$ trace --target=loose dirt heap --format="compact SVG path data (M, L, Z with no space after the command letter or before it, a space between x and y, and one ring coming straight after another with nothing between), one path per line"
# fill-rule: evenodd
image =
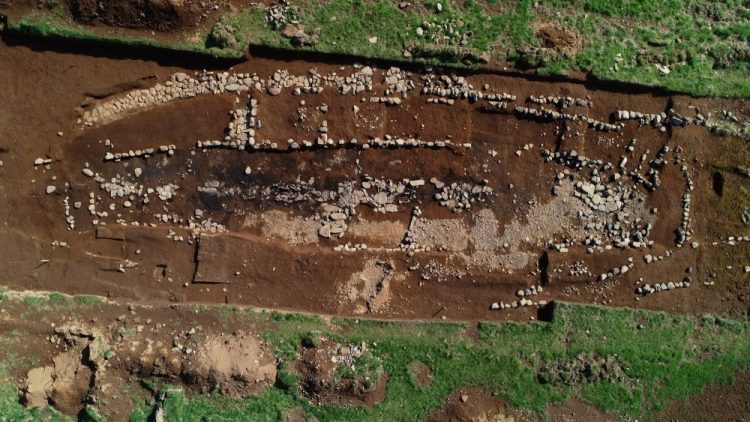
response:
M166 31L196 26L212 11L218 8L227 2L212 0L205 1L183 0L67 0L68 6L74 18L81 23L88 24L102 23L111 26L131 28L142 28Z
M328 339L322 338L303 348L300 359L296 367L297 372L302 375L302 391L312 402L318 404L359 405L363 404L371 406L381 401L385 395L385 387L387 383L387 375L383 370L382 363L368 349L368 345L364 342L358 345L344 345L338 344Z
M507 405L504 400L478 388L464 388L453 392L450 396L447 397L442 408L431 413L427 419L430 422L512 422L516 420L510 413Z
M98 328L86 329L78 325L67 325L56 328L51 342L64 350L54 356L51 365L30 369L22 388L23 400L28 407L43 407L50 405L67 414L77 414L85 404L97 403L100 398L112 396L127 383L127 374L137 373L145 379L156 379L162 382L185 386L186 390L205 393L215 390L226 396L239 398L261 393L276 380L276 361L267 344L254 335L240 331L227 335L214 332L204 334L201 328L191 328L169 341L170 327L160 330L158 326L145 330L151 319L132 328L128 326L126 317L120 316L121 325L118 329L110 325L111 334Z
M202 385L206 391L218 390L221 394L232 397L243 397L262 392L276 380L276 363L272 354L260 339L254 335L238 332L230 336L211 336L201 341L195 352L189 359L182 376L193 386Z
M597 355L589 353L584 353L571 360L566 360L546 362L539 370L537 374L537 378L539 382L545 384L549 383L554 384L576 385L584 383L593 383L602 381L621 382L626 379L624 370L617 360L616 356L598 357Z
M75 414L79 412L93 390L97 377L101 376L111 352L101 333L95 330L89 330L76 326L64 326L55 329L56 336L52 341L62 342L66 350L53 358L51 365L34 368L29 371L25 382L22 387L22 396L25 403L28 407L44 407L50 405L68 414Z

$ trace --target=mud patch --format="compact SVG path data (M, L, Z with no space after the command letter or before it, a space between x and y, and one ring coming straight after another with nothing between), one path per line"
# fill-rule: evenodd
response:
M222 394L232 397L244 397L262 392L276 380L276 364L272 354L261 340L254 335L239 332L229 336L212 336L201 342L196 352L189 360L185 374L192 384L206 386L208 391L217 390Z
M512 422L516 419L509 415L507 403L504 400L478 388L463 388L455 391L447 397L442 408L433 412L428 416L427 421L432 422L477 422L481 421L506 422Z
M384 372L381 360L372 354L366 342L356 345L342 345L334 342L329 339L322 339L319 345L311 347L306 347L302 350L301 358L296 367L297 371L302 375L302 392L310 401L319 405L327 404L346 405L374 405L384 400L387 376Z
M390 260L384 261L373 259L367 262L363 270L353 274L348 281L339 288L339 292L345 307L353 307L354 314L374 313L386 308L390 299L390 281L394 268L393 264Z
M246 217L243 227L259 227L263 236L285 240L291 245L310 244L318 243L318 230L320 226L320 222L298 216L293 216L287 213L280 211L268 211L259 215L255 214L251 216Z
M544 48L553 50L564 57L573 57L579 51L582 46L582 39L574 33L570 31L556 27L555 25L549 22L542 22L537 26L535 34Z
M352 223L347 230L347 235L364 242L369 246L397 247L401 241L407 229L406 225L402 222L396 221L370 221L362 219Z
M657 415L654 419L659 420L677 420L687 422L695 422L708 420L725 421L737 421L750 419L750 380L750 370L736 374L736 380L732 383L727 385L715 384L706 387L701 394L681 400L677 400L668 405L666 410Z
M575 399L568 399L565 403L557 405L547 405L547 422L566 422L587 421L614 422L620 420L620 418L603 411L591 405Z
M52 406L61 411L68 414L76 414L83 408L83 404L95 384L95 377L98 371L103 370L106 358L106 345L103 341L101 334L76 327L64 326L55 330L58 337L52 339L64 341L67 347L66 351L55 356L51 365L34 368L29 371L21 389L23 402L29 408Z
M416 361L409 365L409 372L416 386L420 388L427 388L434 382L434 377L429 367L424 362Z
M219 2L215 1L169 0L68 0L67 4L75 20L85 24L103 23L107 25L131 28L145 28L163 31L195 26L200 23L206 11Z
M468 229L462 220L458 219L429 219L419 218L415 223L410 231L411 236L416 244L436 249L441 249L451 251L464 251L468 246ZM490 211L488 209L481 212Z

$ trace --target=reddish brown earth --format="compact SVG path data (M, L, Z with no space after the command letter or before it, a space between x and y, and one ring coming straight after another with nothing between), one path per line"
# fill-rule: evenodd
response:
M512 422L516 419L508 414L509 410L507 405L504 400L478 388L463 388L455 391L447 397L442 408L433 412L428 416L427 420L431 422Z
M750 373L746 371L737 374L734 382L726 385L708 385L700 395L673 402L657 418L658 420L686 422L699 421L742 421L750 418Z
M523 224L533 205L549 203L553 177L562 167L544 163L537 150L541 147L556 149L562 132L568 135L558 148L617 162L629 138L638 138L635 154L653 153L664 145L681 146L695 183L692 222L701 248L674 248L673 230L679 220L684 182L676 166L668 166L661 176L665 187L648 196L648 204L659 209L651 254L675 249L673 258L648 266L643 263L643 251L612 251L591 256L578 245L566 254L550 252L550 263L561 268L582 259L594 275L634 258L634 270L612 282L596 283L593 277L556 277L536 299L577 301L695 313L712 312L743 314L748 309L746 243L734 247L710 244L745 230L737 217L722 214L729 208L712 189L710 165L718 160L747 163L748 152L741 141L715 137L696 126L663 132L629 123L621 133L606 134L578 125L557 125L480 112L479 105L459 101L455 106L425 104L423 97L413 92L399 108L386 108L326 89L322 94L294 97L287 91L277 97L260 94L260 117L276 139L310 136L310 127L293 127L300 99L306 99L308 110L326 102L329 112L314 119L329 121L332 137L408 135L431 139L447 137L474 145L467 153L449 149L325 150L290 153L243 153L227 150L191 153L196 141L221 137L235 103L232 94L210 95L177 101L100 126L84 129L77 122L83 110L135 86L147 86L185 69L142 60L103 58L1 45L0 96L10 113L0 114L1 199L12 206L1 208L4 282L13 288L99 294L151 303L176 302L219 302L351 316L356 310L339 292L369 259L391 259L399 276L390 281L388 301L370 315L395 318L526 319L536 314L535 308L489 311L490 302L515 300L514 291L543 281L534 273L544 245L532 244L522 248L532 256L524 269L511 273L478 267L467 271L459 256L435 250L410 256L400 251L333 252L336 244L364 242L370 246L397 247L398 231L389 236L376 229L349 232L339 241L321 239L318 244L295 244L256 227L243 227L247 216L282 210L291 218L312 216L314 210L306 204L291 207L269 202L226 200L223 206L199 194L195 188L207 180L222 180L231 185L265 184L315 177L317 187L330 187L343 180L354 180L357 159L363 173L386 179L437 177L445 182L487 179L497 194L492 201L476 207L490 209L499 222L497 236L515 219ZM86 161L108 177L128 170L127 163L102 164L103 139L112 139L118 151L174 143L178 152L169 160L141 162L143 181L155 183L178 181L180 198L169 204L169 212L188 217L199 207L231 231L215 240L221 258L213 267L230 280L224 285L194 283L196 245L167 239L169 229L186 236L185 228L159 224L152 228L123 227L98 234L84 208L75 211L77 230L66 230L60 193L44 195L46 185L69 182L71 200L86 201L89 191L98 190L80 171ZM670 104L685 115L689 104L708 110L731 107L741 111L743 103L589 89L577 83L552 83L480 73L469 78L476 88L487 82L494 90L511 92L521 100L534 93L590 97L595 107L575 110L605 122L615 108L659 113ZM236 72L254 72L265 78L279 68L305 75L312 67L324 74L338 69L339 65L257 57L233 67ZM455 214L435 204L428 189L415 197L426 219L454 219L467 234L478 219L476 211ZM633 293L636 281L679 281L688 266L693 266L693 287L639 298ZM408 224L410 205L384 216L360 206L358 219L371 223ZM467 274L426 281L407 267L432 263ZM133 209L118 211L129 221L154 222L158 208ZM44 155L56 160L49 170L31 164ZM139 264L120 273L117 266L127 258ZM535 146L517 158L513 152L528 142ZM242 173L246 165L258 170L249 179ZM477 246L473 244L460 253L471 258ZM68 242L69 248L51 247L54 240ZM351 116L352 105L362 107L358 118ZM703 286L713 272L715 285ZM540 232L541 239L560 236ZM189 159L191 172L184 172Z

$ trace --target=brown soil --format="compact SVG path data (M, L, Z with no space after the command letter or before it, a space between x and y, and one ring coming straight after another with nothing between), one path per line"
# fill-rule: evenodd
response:
M547 240L577 233L574 213L564 226L557 223L559 213L573 210L548 194L560 167L543 163L537 152L538 147L557 148L560 130L568 135L560 148L616 162L630 138L637 137L635 156L668 145L682 147L694 179L694 237L703 247L674 249L674 228L678 221L684 181L678 170L670 167L661 175L665 188L647 196L648 206L659 208L651 237L656 243L649 251L608 251L591 255L578 246L566 253L548 252L552 282L537 299L558 299L694 313L713 312L744 313L748 307L742 257L748 243L733 247L713 242L739 232L737 222L710 224L716 211L708 164L719 157L718 147L737 150L734 160L747 161L740 141L715 138L694 126L665 133L646 127L627 126L621 134L604 135L577 125L558 126L519 119L511 115L481 113L476 105L432 106L413 93L397 111L326 90L320 95L306 97L308 111L325 102L330 107L326 117L334 137L413 133L427 140L447 136L474 143L471 152L461 154L447 150L350 150L324 151L277 154L222 151L192 152L196 141L221 137L235 102L230 95L201 96L133 114L104 125L82 129L77 123L82 104L88 110L136 83L154 83L181 69L144 61L101 58L51 52L34 52L25 46L2 46L2 97L24 120L0 116L3 134L0 197L16 205L0 211L7 224L0 229L6 264L3 268L12 287L98 294L151 302L218 302L346 315L359 314L369 299L339 294L373 260L393 262L385 301L366 311L397 318L527 319L537 313L532 308L495 312L488 309L492 301L514 301L516 290L545 281L535 270ZM319 188L358 178L353 169L357 160L364 173L384 179L434 177L447 182L487 179L496 192L495 198L466 213L454 214L434 202L426 186L411 203L386 216L360 206L351 232L340 240L316 239L310 224L317 210L307 205L285 206L271 202L217 201L196 191L204 182L215 179L234 187L315 178ZM160 208L121 210L124 220L143 224L118 227L115 234L95 230L85 209L73 210L77 230L67 230L62 211L62 182L70 183L69 200L87 203L88 194L99 190L80 171L86 161L107 178L143 167L142 184L179 184L179 196L168 205L169 212L187 219L199 208L230 231L192 243L172 241L169 230L189 238L186 228L162 223L149 228ZM593 90L571 83L552 84L486 74L469 77L476 87L486 83L524 98L530 94L553 93L592 98L595 108L579 110L603 121L616 107L658 113L670 101L676 105L695 104L711 111L713 101ZM271 97L260 93L260 116L279 138L310 136L308 130L293 126L300 99L290 95ZM111 139L118 151L174 143L178 150L172 159L103 165L103 139ZM693 283L693 287L639 298L633 293L637 282L668 281L691 265L695 281L716 273L714 286ZM255 58L234 68L268 75L281 68L303 75L313 66L321 73L338 69L335 65ZM409 256L397 250L397 228L408 226L412 204L422 208L419 239L433 250ZM635 260L633 270L611 283L595 283L596 272L622 265L629 256ZM645 266L642 255L662 253L669 248L676 252L670 259ZM582 260L594 275L570 278L567 268ZM332 249L347 242L370 244L369 251L337 252ZM30 165L37 157L57 157L50 169ZM531 140L536 146L518 157L513 152ZM137 266L118 271L123 260L137 262ZM58 185L58 193L44 195L47 184ZM50 247L55 240L68 242L68 248ZM357 119L351 114L353 104L362 107ZM252 166L254 176L246 179L243 168ZM192 173L183 173L189 161Z
M68 0L67 4L74 18L81 23L88 24L101 23L112 26L131 28L144 28L164 31L194 26L198 25L205 16L216 6L223 2L217 1L170 0L139 0L135 1L125 0Z
M323 339L320 345L313 347L306 347L302 349L300 359L295 369L302 377L302 391L313 403L318 405L333 404L343 406L350 406L363 405L372 406L380 402L384 399L388 379L388 375L384 373L376 380L365 379L358 377L353 379L336 377L337 369L343 365L357 365L356 350L358 346L338 344L328 339Z
M231 397L244 397L261 393L276 380L276 362L266 343L257 338L264 328L256 323L248 330L247 322L241 318L224 318L214 312L197 312L191 307L146 307L109 303L88 309L68 308L31 310L22 303L23 297L14 296L3 302L3 315L32 315L29 319L5 318L0 322L1 331L17 333L23 340L4 347L3 354L24 356L22 363L8 367L10 378L21 380L22 401L32 407L51 405L69 415L76 415L86 403L94 405L99 413L108 420L120 420L134 410L141 398L148 401L154 394L130 376L138 373L138 379L152 380L157 383L182 386L187 395L216 391ZM29 362L39 362L35 368Z
M622 421L620 417L610 414L588 404L576 399L568 399L565 403L557 405L548 405L546 416L548 422L569 422L586 421L611 422Z
M742 421L750 419L750 370L737 374L736 379L733 383L725 385L714 384L706 387L701 394L673 402L657 416L657 420L686 422L711 421Z
M431 413L427 416L427 421L432 422L512 422L516 419L510 415L507 404L504 400L478 388L463 388L455 391L447 397L442 408Z
M537 25L535 34L544 48L553 49L567 57L573 57L582 46L582 38L571 31L559 28L549 22L542 22Z
M114 392L127 387L127 374L135 370L170 382L190 382L192 391L220 390L231 395L255 394L273 381L273 362L262 342L237 328L217 329L221 322L184 311L183 304L222 303L347 316L360 315L405 319L524 320L537 317L537 307L490 310L491 302L514 302L517 290L543 284L545 289L532 300L562 300L690 313L745 315L750 305L749 275L743 271L750 243L731 246L721 240L748 232L738 218L731 192L741 190L742 180L730 177L721 196L713 188L714 162L730 167L750 163L750 152L741 140L715 137L698 126L661 131L629 121L620 133L601 133L581 124L526 120L509 113L487 113L480 104L459 100L453 106L428 104L416 89L393 108L367 101L367 97L384 93L378 69L372 93L342 96L329 86L319 95L251 93L259 102L264 135L279 141L314 137L318 125L326 119L332 138L402 136L470 142L472 149L323 149L299 152L201 151L195 142L224 137L231 110L247 100L246 94L203 95L112 117L109 121L86 128L79 123L85 112L137 89L165 82L175 71L191 74L204 63L126 58L101 57L2 43L0 49L0 97L9 113L0 113L0 199L6 206L0 207L0 271L11 288L100 295L159 310L141 311L107 326L85 320L104 316L81 315L77 323L99 329L120 350L95 388L84 388L95 369L83 356L84 343L47 343L48 325L29 336L29 344L39 348L41 369L31 373L30 400L50 402L73 414L84 396L109 398L112 413L133 404L116 400ZM681 147L683 160L695 183L691 221L699 248L675 248L674 231L680 221L685 183L679 166L668 160L657 192L640 192L640 213L655 208L650 249L612 249L590 254L579 243L560 253L549 245L584 236L575 197L549 195L563 166L545 162L539 149L576 153L617 164L631 139L637 140L629 167L643 154L650 161L662 146ZM278 184L311 180L316 190L335 189L340 182L361 182L363 175L395 181L419 178L491 186L495 196L457 214L433 200L437 190L428 182L394 212L382 213L361 205L342 238L318 237L318 203L285 204L270 200L210 196L197 189L218 180L222 192L256 187L260 192ZM743 102L661 95L481 73L466 76L471 85L516 95L521 106L531 94L589 98L595 106L567 109L604 122L617 108L658 114L669 107L691 117L695 105L707 113L747 108ZM314 387L307 394L319 403L374 404L384 397L387 373L367 393L347 385L327 385L332 350L304 349L300 371ZM173 200L126 207L81 173L87 163L108 181L117 176L151 187L173 183L180 186ZM227 71L256 73L265 79L281 68L297 75L352 73L351 64L254 57ZM501 400L469 389L468 401L452 395L442 412L449 418L490 417L506 410ZM175 144L175 155L104 163L107 139L120 151ZM192 218L198 210L227 231L195 235L187 224L161 221L156 214ZM639 284L681 280L691 269L692 287L640 297L633 292ZM421 211L414 238L431 249L408 254L399 248L416 205ZM631 257L634 265L627 273L602 283L595 280L598 274L623 265ZM556 49L575 43L549 27L539 33ZM109 214L96 224L86 209L90 193ZM65 198L84 206L69 210L77 225L71 230L65 220ZM663 255L669 249L675 253L667 260L645 265L643 255ZM706 400L728 392L717 386L708 388ZM353 252L340 249L348 243L369 246ZM214 329L187 335L191 328L208 324ZM127 334L140 328L149 334L131 340ZM587 172L569 171L569 179L591 177ZM36 158L51 158L51 165L33 166ZM54 384L65 380L67 396ZM300 108L309 118L299 125ZM571 272L581 266L588 270L584 275Z
M431 385L434 380L433 374L429 367L424 362L415 361L410 365L409 369L415 380L418 387L423 388L427 388Z

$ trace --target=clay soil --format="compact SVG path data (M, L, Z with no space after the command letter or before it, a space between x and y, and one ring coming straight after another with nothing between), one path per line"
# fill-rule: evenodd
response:
M516 300L516 290L543 283L545 291L534 299L561 300L701 314L707 312L744 316L750 304L747 243L732 247L720 241L748 230L713 185L717 162L727 167L750 162L745 142L715 137L696 126L661 131L631 122L619 133L601 133L582 125L531 121L483 111L481 105L458 100L454 106L428 104L416 89L396 108L361 101L363 96L341 96L328 86L321 95L292 96L289 89L274 97L255 91L267 136L280 141L314 137L314 128L325 119L334 138L394 135L471 142L472 149L322 150L282 153L197 150L196 141L222 138L238 98L231 94L210 95L175 101L87 129L79 122L84 112L132 90L163 82L176 72L192 73L219 65L189 58L97 50L57 48L51 44L4 39L0 46L0 283L14 289L101 295L137 307L109 306L68 318L55 313L24 322L10 306L0 322L0 328L25 333L21 355L31 350L43 367L85 343L54 343L49 322L67 323L102 333L119 351L94 391L83 392L94 367L79 364L71 391L107 402L108 418L132 411L131 389L148 394L126 381L133 370L170 382L185 382L195 393L217 389L231 395L255 394L270 383L275 371L261 341L207 313L192 313L186 307L200 303L221 303L347 316L408 319L525 320L538 317L536 307L491 311L490 303ZM563 214L549 194L562 167L542 160L540 147L618 163L631 139L638 139L630 163L645 153L649 160L664 145L683 148L682 156L694 181L692 227L700 248L674 248L674 228L679 224L684 183L679 167L669 164L662 174L662 189L644 195L648 208L658 208L650 250L614 250L590 255L579 244L565 254L548 250L547 240L563 241L577 224L575 214ZM444 182L488 183L496 196L460 214L437 205L429 183L395 213L379 214L363 206L342 239L317 238L314 204L284 205L272 201L219 199L196 190L206 182L218 180L227 188L263 187L313 178L317 189L330 189L347 180L359 181L363 173L381 179L436 178ZM692 117L694 105L705 113L728 109L747 119L747 105L741 102L673 96L641 90L630 93L614 87L478 73L466 77L476 89L487 83L493 91L513 93L521 105L530 94L589 98L595 106L571 109L604 122L618 108L658 114L670 107ZM231 11L233 2L145 0L141 2L72 0L62 3L72 19L88 24L165 31L156 38L171 41L178 30L204 31L218 19L213 7ZM96 226L86 211L89 194L103 195L98 186L80 172L87 162L107 179L143 168L139 183L180 185L173 201L112 211L106 226ZM710 386L698 399L672 405L663 415L665 420L688 420L704 413L717 421L748 417L747 395L750 377L745 373L731 386ZM508 411L503 400L475 388L454 392L431 420L504 420ZM283 68L296 75L352 72L351 62L321 62L289 57L252 56L248 60L224 71L255 73L264 78ZM377 289L377 306L364 307L347 295L373 260L393 263L385 294ZM170 234L192 238L185 225L158 222L156 212L191 217L197 209L229 230L204 242L175 242ZM415 206L419 206L434 248L412 256L398 249ZM124 150L175 144L175 156L103 163L105 138ZM581 46L575 35L544 25L537 32L546 47L570 53ZM551 420L604 420L608 417L580 402L549 409ZM691 267L692 287L639 298L634 292L638 283L680 281ZM628 273L602 284L594 276L622 264L632 257L635 265ZM19 15L38 6L35 1L0 1L4 13ZM80 396L47 397L69 415L80 411ZM371 403L384 393L386 374L374 394L364 398L326 397L348 403ZM64 214L64 197L85 205L72 211L77 227L69 231ZM218 284L196 280L201 252ZM662 262L645 265L643 254L661 254L668 249L676 253ZM174 339L198 352L186 360L172 350ZM313 115L306 126L295 125L301 100ZM368 251L340 252L333 248L347 242L368 244ZM593 275L569 276L567 270L580 261ZM430 383L429 369L415 373L420 384ZM511 239L514 255L498 245L497 239ZM32 166L39 156L54 159L50 166ZM384 89L378 72L373 94L381 96ZM56 193L44 194L47 185L57 186ZM329 107L326 113L313 112L323 103ZM740 182L730 174L728 189ZM512 271L498 262L518 264ZM439 269L426 280L427 268ZM11 374L21 380L27 373Z
M536 308L490 311L489 304L502 300L510 304L518 289L545 283L544 293L534 299L575 301L693 313L718 312L737 315L747 312L746 243L731 247L719 241L744 230L736 217L717 216L715 204L722 199L712 188L711 162L726 158L726 150L739 151L732 159L743 161L742 142L711 136L698 126L663 131L628 123L621 133L605 134L578 124L556 124L519 119L511 114L485 113L478 105L459 100L454 106L425 104L424 97L413 91L398 108L362 102L360 96L341 96L330 87L321 94L305 96L254 94L261 104L259 117L277 140L310 138L321 120L327 120L334 138L398 135L472 143L472 149L321 150L280 153L195 150L196 141L222 138L236 99L232 94L208 95L173 102L86 129L80 123L82 112L138 86L149 86L178 71L193 73L189 62L174 66L146 60L98 57L71 52L40 51L26 46L1 44L0 92L6 111L0 115L1 200L10 206L0 208L4 282L13 288L95 294L150 303L227 303L329 314L360 315L362 311L340 292L373 259L393 262L386 300L368 313L378 318L527 319L536 315ZM539 148L572 152L617 163L630 139L638 139L632 161L642 154L652 155L663 146L681 147L694 181L692 226L701 248L674 247L674 229L679 223L684 182L678 167L670 164L661 175L664 188L646 195L647 207L659 208L651 238L656 243L647 251L613 250L591 255L578 245L567 253L547 252L551 267L561 270L545 281L538 266L548 240L561 241L575 224L575 215L555 215L559 208L549 193L562 166L543 162ZM433 201L429 184L396 213L380 214L360 205L350 233L339 239L315 239L300 243L299 233L285 234L284 226L303 227L317 212L312 204L288 205L258 200L218 199L196 191L207 181L217 180L229 187L263 186L313 178L317 189L331 189L344 180L359 180L362 174L393 180L435 177L442 181L479 183L485 178L497 195L468 212L454 213ZM592 99L594 107L575 110L606 122L614 109L634 109L655 114L671 106L687 116L690 105L710 110L742 105L738 103L594 89L578 83L553 83L479 73L468 78L476 88L488 83L493 90L511 92L523 101L528 95L551 94ZM178 196L166 206L134 207L115 211L128 226L117 225L115 217L97 229L86 209L89 193L100 189L80 171L87 162L107 179L141 166L140 184L179 184ZM179 225L158 223L154 215L165 211L188 219L198 208L229 231L204 242L212 271L223 284L195 283L197 242L176 242L168 236L171 231L187 239L189 230ZM409 255L397 249L414 205L421 207L425 221L444 221L443 239L430 251ZM324 74L340 70L342 64L254 57L230 70L255 73L265 78L281 68L302 76L313 68ZM175 144L175 156L102 164L106 138L116 145L116 151ZM652 282L680 281L691 266L692 287L643 297L633 294L639 278ZM612 281L597 283L595 275L622 264L632 256L634 269ZM324 102L330 108L326 114L316 112L308 124L294 126L301 99L310 114ZM75 230L67 230L63 201L83 201L81 210L71 209L77 223ZM642 260L646 253L658 255L669 249L675 252L671 258L648 266ZM592 275L569 277L566 270L576 261L584 262ZM369 251L335 252L333 247L347 243L368 243ZM509 254L492 239L510 239L518 254ZM496 263L524 256L512 271ZM52 157L52 166L32 166L37 157ZM534 146L517 157L515 152L530 143ZM57 185L56 193L45 195L47 185ZM52 247L52 241L65 241L70 247ZM126 259L138 265L119 270ZM425 278L430 267L442 275ZM351 112L355 104L362 109L356 116ZM243 174L246 167L254 169L251 177Z

